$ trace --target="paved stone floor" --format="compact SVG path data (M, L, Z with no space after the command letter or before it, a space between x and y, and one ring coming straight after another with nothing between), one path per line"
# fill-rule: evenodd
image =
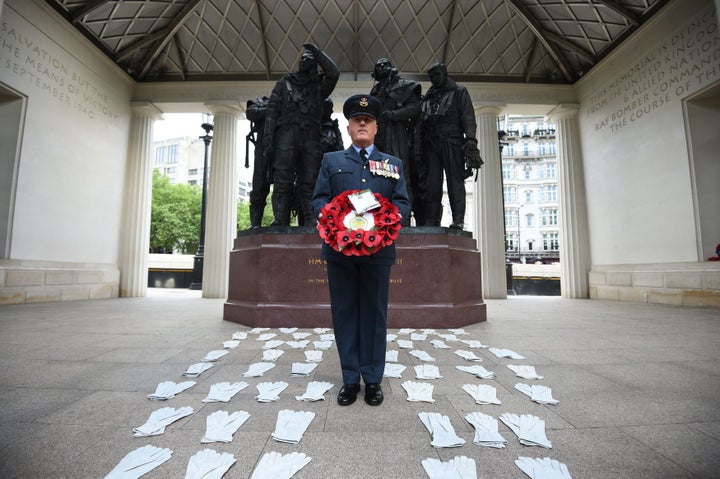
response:
M371 408L361 400L349 407L339 407L334 400L341 382L335 347L327 352L311 378L289 377L291 363L305 360L302 351L286 347L276 366L261 378L242 378L242 373L262 356L261 342L249 338L196 379L196 386L163 403L146 399L160 381L182 381L180 374L246 326L222 321L223 300L199 298L199 292L151 289L147 298L0 306L0 478L103 478L128 452L148 444L172 449L173 457L143 478L183 478L190 456L207 447L234 455L237 460L224 478L249 478L264 452L304 452L313 459L294 478L427 478L420 461L426 458L449 460L461 454L476 460L478 478L526 478L513 462L518 456L550 457L566 463L573 478L720 478L720 311L711 309L542 297L518 297L488 301L488 321L464 328L468 336L492 347L507 348L526 356L526 360L499 359L486 349L471 350L485 359L480 364L497 374L495 380L480 380L454 367L471 364L453 353L459 346L441 350L416 340L415 347L434 356L443 378L432 380L434 404L409 402L401 383L416 379L412 366L421 363L406 350L399 351L399 362L407 366L402 379L384 379L385 403ZM532 414L544 419L552 449L523 446L502 422L499 431L509 442L504 450L473 445L474 429L463 417L474 410L496 417L504 413ZM218 410L249 412L251 416L229 443L201 444L207 414ZM299 444L277 443L270 438L280 409L313 411L316 415ZM417 416L419 412L438 412L448 415L458 435L467 441L461 448L435 449L430 444L430 436ZM515 377L508 364L532 364L545 379L534 383L550 386L558 405L539 405L513 388L517 382L531 382ZM133 438L132 428L142 425L153 410L164 407L193 406L194 414L170 425L162 436ZM213 383L244 380L251 385L227 403L202 403ZM502 405L478 405L460 388L466 383L494 385ZM289 386L275 403L259 403L254 398L259 381L288 381ZM311 379L335 383L324 401L309 403L295 401Z

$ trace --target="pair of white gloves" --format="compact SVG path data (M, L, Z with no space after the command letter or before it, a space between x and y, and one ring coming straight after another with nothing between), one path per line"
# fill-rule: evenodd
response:
M306 358L306 362L321 362L323 358L323 352L320 350L307 350L309 351L304 351L304 354Z
M543 376L539 376L534 366L524 365L507 365L507 367L515 373L517 377L525 379L536 379L538 380L543 379Z
M472 366L456 366L456 369L472 374L479 378L484 379L495 379L495 373L488 370L482 366L478 365L474 365Z
M242 340L247 339L247 332L242 331L238 331L234 333L233 332L232 339L235 340Z
M483 384L466 384L461 387L465 391L475 400L476 404L494 404L498 405L502 403L497 397L497 392L495 387Z
M188 377L193 377L193 378L197 377L202 373L207 370L213 367L213 364L209 362L200 362L191 365L181 376Z
M266 349L268 350L263 350L262 361L263 362L275 362L281 356L284 354L284 351L276 349Z
M436 359L428 354L427 352L419 350L410 350L409 354L421 360L421 361L432 362L436 361Z
M223 342L223 347L227 349L233 349L238 348L240 344L240 340L236 340L232 339L234 340L228 340Z
M276 366L273 362L259 362L251 364L246 372L242 374L245 377L259 377L265 375L263 374Z
M433 347L437 349L450 349L450 346L446 345L444 341L438 339L434 339L430 341L430 342Z
M459 340L463 343L466 344L469 348L474 349L481 349L488 348L488 346L482 344L482 342L477 340Z
M332 388L333 384L328 382L312 381L307 385L305 393L301 396L295 396L296 400L301 401L312 402L322 400L324 400L324 394Z
M256 397L257 402L273 402L279 399L279 394L288 387L288 383L283 381L279 381L277 382L264 382L260 383L256 386L259 392L259 393Z
M398 361L398 354L399 354L397 350L386 350L385 361L388 362L393 362L393 363Z
M559 403L559 401L553 398L551 388L541 385L530 385L519 383L514 386L516 390L517 390L530 397L532 401L542 404L547 404L554 405Z
M143 425L133 429L133 437L144 437L160 435L164 433L165 427L182 418L190 415L194 412L193 407L187 407L177 408L165 407L152 412L147 420Z
M386 363L384 369L383 377L387 377L396 378L401 378L402 374L405 370L407 366L397 363Z
M166 381L158 384L154 393L147 396L150 400L165 400L173 398L178 394L195 385L196 381L188 381L177 383L170 381Z
M269 349L275 349L285 343L285 341L281 340L277 340L273 339L273 340L266 341L266 343L260 348L264 350Z
M422 364L414 367L416 375L416 379L441 379L443 375L441 375L438 367L434 365Z
M286 341L286 344L290 347L294 349L303 349L307 347L311 341L307 340L300 340L298 341Z
M425 341L427 338L427 334L419 333L411 333L410 336L410 340L415 341Z
M475 429L474 444L487 447L500 448L505 448L507 442L498 431L498 421L494 418L488 415L478 412L466 414L465 418Z
M214 362L220 359L229 353L227 350L212 350L214 351L209 351L201 361L206 362Z
M572 479L572 478L566 465L558 461L547 457L543 458L531 458L521 456L514 462L520 469L532 479Z
M433 384L408 381L401 384L408 394L407 400L413 402L426 402L433 403L436 401L431 397L434 389Z
M222 477L236 461L233 455L227 452L219 453L211 449L204 449L193 455L189 460L186 472L185 479L221 479Z
M311 461L312 458L303 453L295 452L283 455L277 452L270 452L263 455L249 479L289 479Z
M308 411L294 411L285 409L278 412L275 429L272 435L272 439L276 441L297 444L301 440L304 433L316 414Z
M516 434L521 444L529 446L538 446L546 448L552 448L552 445L545 432L545 422L537 416L527 414L519 415L508 413L504 413L498 417L505 424Z
M412 349L413 347L413 342L409 340L398 339L397 342L399 348L404 349Z
M496 357L501 358L508 358L518 360L526 359L525 357L509 349L499 348L492 348L492 347L488 350L493 353Z
M236 411L231 414L225 411L216 411L206 417L206 431L200 443L221 442L227 443L231 442L234 434L249 418L250 414L245 411Z
M317 366L317 363L292 363L290 377L308 377Z
M259 334L257 338L254 340L259 341L268 341L276 337L278 335L275 333L262 333L264 334Z
M465 440L457 436L448 416L444 416L439 413L420 412L418 416L432 436L431 445L434 447L459 447L465 444Z
M444 462L434 458L428 458L422 461L422 465L430 479L477 479L477 475L476 464L474 460L465 456L457 456L450 461Z
M483 359L474 353L470 351L462 350L457 350L456 349L455 354L469 361L481 362Z
M169 449L157 447L152 445L148 445L129 452L105 477L105 479L136 479L149 472L170 459L171 459L173 451Z
M303 332L296 332L292 334L293 338L298 341L301 340L305 339L311 335L311 333Z
M332 341L328 340L323 340L317 341L317 340L312 342L315 349L320 350L326 350L330 349L332 345Z
M228 382L220 382L212 385L206 398L201 401L205 403L216 402L229 402L232 397L239 392L249 386L244 382L236 382L232 383Z

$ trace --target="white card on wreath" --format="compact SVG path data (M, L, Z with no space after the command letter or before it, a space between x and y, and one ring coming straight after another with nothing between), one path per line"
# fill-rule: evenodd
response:
M369 188L349 195L348 198L356 212L359 214L372 210L380 206L380 204L373 193Z

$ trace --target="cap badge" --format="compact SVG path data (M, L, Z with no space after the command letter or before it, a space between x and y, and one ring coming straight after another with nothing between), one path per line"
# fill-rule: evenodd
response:
M362 97L359 102L359 105L362 107L366 107L369 105L368 100L366 97Z

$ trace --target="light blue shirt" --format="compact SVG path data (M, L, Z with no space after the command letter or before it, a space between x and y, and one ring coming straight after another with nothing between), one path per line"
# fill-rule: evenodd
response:
M374 144L364 148L367 153L368 157L371 156L371 155L375 148L374 145ZM352 146L358 154L359 155L361 150L364 149L356 146L357 145L352 144Z

